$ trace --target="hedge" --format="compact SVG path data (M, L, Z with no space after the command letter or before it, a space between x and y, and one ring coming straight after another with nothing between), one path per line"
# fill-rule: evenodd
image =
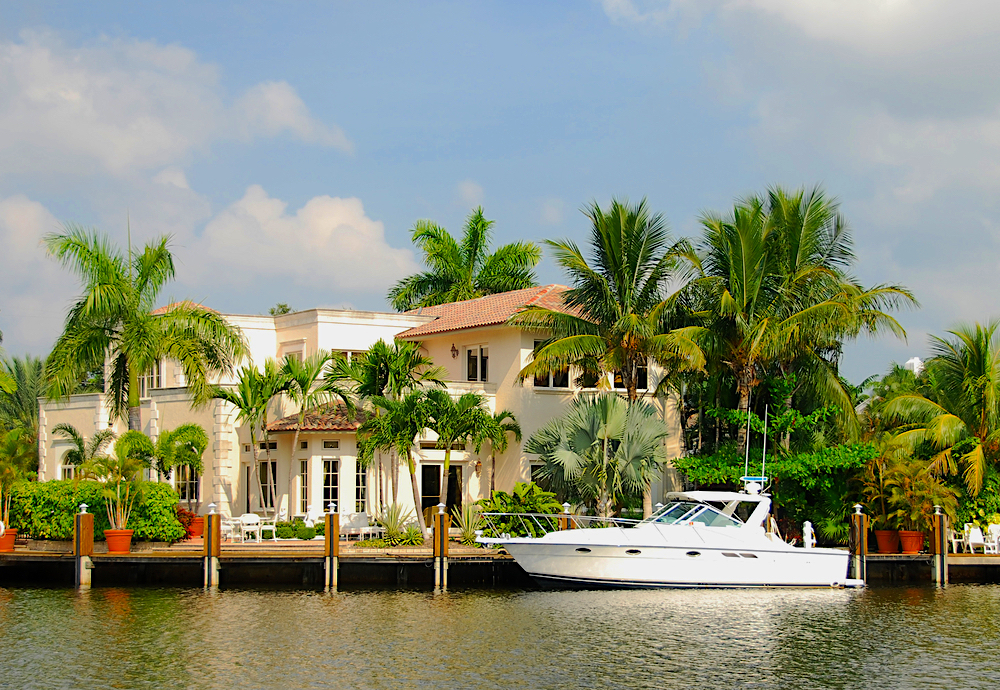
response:
M35 539L60 540L73 539L73 515L78 511L80 503L87 503L89 512L94 514L95 539L103 539L105 530L109 525L100 483L93 481L53 480L42 482L23 481L13 487L10 516L11 527ZM142 494L129 517L128 528L134 530L133 541L177 541L185 537L185 530L177 519L176 510L178 495L168 484L156 482L142 482Z

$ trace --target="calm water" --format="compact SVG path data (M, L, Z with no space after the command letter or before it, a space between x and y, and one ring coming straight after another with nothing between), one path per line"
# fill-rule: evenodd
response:
M790 591L458 592L437 595L420 592L351 592L328 595L297 591L219 591L163 589L97 589L87 593L56 589L0 589L0 688L699 688L1000 688L1000 586L952 586L943 591L930 588L875 588L864 591Z

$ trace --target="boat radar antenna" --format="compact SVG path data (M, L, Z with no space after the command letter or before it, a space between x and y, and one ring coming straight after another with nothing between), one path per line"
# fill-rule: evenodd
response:
M745 469L744 476L740 478L744 485L744 490L748 493L753 494L757 494L762 491L768 480L765 474L766 451L768 409L767 403L765 404L764 433L763 439L762 466L760 476L749 476L748 472L749 440L749 428L750 414L748 405L748 425L747 442L745 458Z

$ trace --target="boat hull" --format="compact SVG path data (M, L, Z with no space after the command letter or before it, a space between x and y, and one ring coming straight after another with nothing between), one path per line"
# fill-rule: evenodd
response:
M581 588L664 588L775 587L838 587L846 584L849 556L848 552L832 549L766 549L745 547L708 548L704 545L659 546L630 544L601 546L593 543L569 544L552 544L539 540L510 540L503 545L529 575L544 585Z

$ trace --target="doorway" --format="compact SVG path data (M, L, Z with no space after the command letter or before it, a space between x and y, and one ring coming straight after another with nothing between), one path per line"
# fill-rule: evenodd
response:
M443 464L421 464L422 491L421 502L421 512L438 505L441 501L441 496ZM446 504L449 515L453 507L462 507L462 484L463 474L461 465L454 464L449 467L449 489Z

